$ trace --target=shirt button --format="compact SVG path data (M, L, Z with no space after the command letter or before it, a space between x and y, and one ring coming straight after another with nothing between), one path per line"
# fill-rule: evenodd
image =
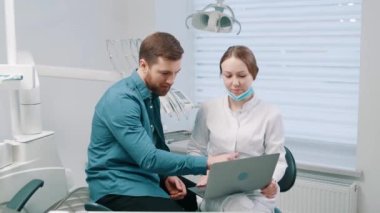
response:
M153 129L155 127L152 125L149 126Z
M150 105L150 109L153 109L153 107L154 106Z

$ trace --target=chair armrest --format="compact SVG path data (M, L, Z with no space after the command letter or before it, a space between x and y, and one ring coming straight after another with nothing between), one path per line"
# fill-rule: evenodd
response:
M42 187L44 183L42 180L38 179L33 179L19 190L12 198L7 204L7 208L12 209L19 211L21 210L30 198L35 192L38 188Z

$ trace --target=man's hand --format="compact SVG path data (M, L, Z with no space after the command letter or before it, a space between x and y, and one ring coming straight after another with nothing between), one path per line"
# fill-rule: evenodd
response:
M185 184L176 176L170 176L165 179L165 186L168 192L169 192L170 198L174 200L178 200L182 199L186 196L187 192Z
M274 198L277 192L277 184L275 180L271 180L273 181L262 189L261 188L261 192L265 197L270 198Z
M208 169L210 169L211 165L215 163L227 161L232 160L238 159L237 158L239 154L238 152L234 152L232 153L223 154L214 156L209 155L207 162Z

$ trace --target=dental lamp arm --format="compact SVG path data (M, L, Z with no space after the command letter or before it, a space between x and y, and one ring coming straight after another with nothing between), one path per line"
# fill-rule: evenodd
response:
M193 17L194 14L192 14L188 16L187 17L185 20L185 24L188 30L190 28L188 24L188 20Z
M239 31L238 29L237 35L239 35L241 31L241 25L239 21L234 18L233 17L234 22L238 24L239 26Z

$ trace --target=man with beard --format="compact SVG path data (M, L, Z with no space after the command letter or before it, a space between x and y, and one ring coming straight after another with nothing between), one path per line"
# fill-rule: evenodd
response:
M187 193L185 180L176 175L199 174L205 174L213 163L235 159L238 154L232 153L209 157L184 155L171 153L165 143L160 114L160 103L158 97L166 95L169 91L181 69L181 59L184 51L177 39L170 34L162 32L156 32L145 38L141 45L139 53L139 67L132 75L116 83L108 89L97 104L95 110L92 123L91 141L88 148L88 164L86 169L87 179L89 186L91 200L107 207L114 211L173 211L196 210L197 208L194 194Z

